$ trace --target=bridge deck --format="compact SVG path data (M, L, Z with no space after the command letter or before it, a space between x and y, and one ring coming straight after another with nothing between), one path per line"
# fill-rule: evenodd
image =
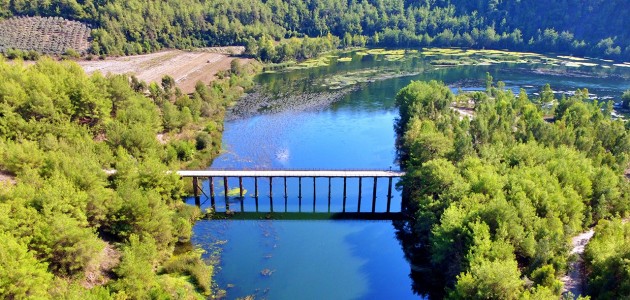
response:
M400 177L405 175L405 172L397 171L369 170L203 170L199 171L177 171L178 174L183 177L344 177L348 178L359 177Z

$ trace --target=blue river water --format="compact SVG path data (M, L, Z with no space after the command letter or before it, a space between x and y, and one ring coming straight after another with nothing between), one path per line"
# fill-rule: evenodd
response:
M394 101L397 91L413 80L438 79L450 85L453 89L480 90L484 88L486 71L516 92L522 88L533 94L547 82L559 93L586 87L594 96L619 99L623 91L630 88L626 70L621 70L608 77L584 76L588 69L578 74L541 72L540 68L501 64L489 66L467 66L447 68L432 68L419 58L407 63L360 61L349 64L332 64L324 69L306 70L261 75L257 80L267 93L273 94L293 90L318 92L318 80L338 74L383 68L389 70L393 66L412 75L375 80L360 84L328 105L314 109L288 109L226 121L223 141L225 152L213 162L212 168L335 169L397 169L394 127L397 111ZM214 278L219 288L225 290L228 300L254 295L257 299L413 299L424 298L412 291L411 267L404 255L392 221L353 221L319 220L281 221L275 220L211 220L198 222L194 228L193 242L211 251L218 250L220 259ZM317 198L316 211L326 211L327 179L317 179ZM288 184L288 211L298 211L297 183L292 179ZM268 209L268 182L260 181L261 209ZM337 179L333 184L332 207L339 209L341 183ZM312 180L304 183L306 210L312 210ZM378 181L378 209L383 209L387 185ZM245 206L252 207L252 181L246 181L247 195L243 201ZM350 207L356 210L356 187L349 190ZM393 211L400 210L400 194L395 191ZM363 195L371 196L372 182L363 185ZM360 209L369 209L370 201L365 201ZM284 202L279 206L274 205L274 211L284 209ZM232 206L238 207L240 200L230 200ZM235 187L239 183L231 179L228 186ZM217 180L214 184L221 187L221 182Z

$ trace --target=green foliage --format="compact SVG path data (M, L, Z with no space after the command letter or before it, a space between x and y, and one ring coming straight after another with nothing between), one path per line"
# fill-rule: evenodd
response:
M205 264L201 258L202 253L199 251L175 256L168 260L163 267L163 272L171 274L178 274L191 277L190 279L201 291L205 295L210 295L211 291L209 287L213 271L212 267Z
M79 58L81 55L76 50L72 49L67 49L63 54L64 57L71 58Z
M46 265L38 261L31 251L28 250L27 246L21 243L11 234L0 231L0 235L3 245L0 249L0 297L7 299L42 299L47 297L48 290L51 286L53 275L47 272Z
M36 51L32 50L27 51L11 48L4 50L4 55L9 59L13 59L11 60L18 59L36 61L40 58L40 53Z
M57 1L52 4L45 2L4 1L0 6L0 17L32 15L57 16L93 24L91 54L130 55L157 51L163 48L189 49L195 47L225 45L246 45L246 54L256 56L265 61L279 61L312 57L314 53L330 50L339 46L350 47L369 45L393 47L449 46L555 52L625 59L630 57L629 35L624 22L628 11L622 0L592 3L577 0L540 2L483 0L477 1L456 0L452 1L414 1L394 0L382 3L377 1L300 1L296 0L264 1L224 0L210 2L186 0L152 2L136 0L130 1L115 0L97 4L87 1ZM581 24L598 24L585 27Z
M622 107L626 109L630 109L630 90L628 90L624 92L622 96Z
M197 150L203 150L207 148L212 146L213 140L212 142L212 138L208 133L204 132L199 132L201 133L198 133L195 139L195 146Z
M16 176L16 184L2 187L0 191L0 211L7 212L0 215L0 237L8 243L0 251L0 294L8 298L66 298L70 299L149 298L199 298L202 292L208 295L210 280L198 281L197 288L180 276L156 275L157 266L171 256L176 242L188 242L192 234L192 225L201 212L195 207L191 208L182 203L183 181L174 173L169 172L184 160L189 161L196 158L194 134L189 140L172 140L173 144L180 145L181 161L176 153L174 160L167 159L169 146L158 143L156 135L163 130L163 112L157 104L134 89L141 84L122 76L87 75L74 63L43 59L32 66L0 61L0 169ZM104 287L97 287L89 291L80 284L93 269L107 259L112 250L104 251L106 244L123 250L123 261L115 268L116 276ZM210 145L220 144L220 130L215 126L207 132L202 130L204 124L193 124L194 100L181 99L179 103L190 127L211 137ZM199 87L198 100L223 99L221 94L214 95L205 87ZM162 102L174 105L159 85L156 90ZM222 114L213 114L212 125L222 122ZM117 173L109 177L103 170L116 169ZM200 261L195 261L193 269L201 269ZM14 277L9 268L25 278ZM34 286L30 279L40 281ZM12 266L18 261L23 267ZM216 152L207 152L210 158ZM247 71L240 76L250 76Z
M628 162L627 153L628 133L622 121L615 121L603 113L600 103L586 103L588 91L578 91L575 96L561 101L557 109L555 123L544 122L540 108L528 100L524 93L517 96L503 90L501 81L495 86L489 76L487 92L458 95L458 102L474 102L474 115L471 119L459 116L448 107L456 100L449 89L437 82L413 82L398 93L397 101L400 106L400 118L397 125L399 152L407 173L402 183L405 206L414 214L413 229L423 247L430 255L431 268L441 271L452 288L449 298L510 299L525 297L558 298L562 285L556 276L566 271L568 256L568 240L585 227L603 219L628 212L628 182L621 177ZM547 85L543 90L541 103L555 101ZM528 286L522 279L524 275L534 283Z
M136 235L130 235L128 244L122 249L122 258L120 263L115 270L116 274L122 278L114 283L111 287L116 291L123 291L126 296L135 299L144 299L155 290L159 288L157 281L157 276L153 270L158 260L158 252L151 237L145 236L141 239Z
M589 273L588 280L588 290L590 295L597 299L621 299L630 297L630 282L629 263L628 259L630 256L630 224L624 224L619 218L611 221L604 220L599 222L595 229L594 237L590 241L586 248L585 255L585 259Z

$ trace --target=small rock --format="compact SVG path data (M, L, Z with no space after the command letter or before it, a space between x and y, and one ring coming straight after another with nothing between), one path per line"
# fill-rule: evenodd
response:
M261 275L264 276L268 277L272 275L272 274L276 271L272 270L266 268L261 271Z

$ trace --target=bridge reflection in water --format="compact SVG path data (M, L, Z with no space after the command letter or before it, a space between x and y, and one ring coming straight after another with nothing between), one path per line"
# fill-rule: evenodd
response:
M200 207L210 206L216 215L239 219L284 219L288 220L313 219L349 219L392 220L401 218L399 201L392 203L393 198L400 199L399 195L395 195L394 184L405 173L398 171L368 170L207 170L205 171L178 171L179 176L192 178L194 204Z

